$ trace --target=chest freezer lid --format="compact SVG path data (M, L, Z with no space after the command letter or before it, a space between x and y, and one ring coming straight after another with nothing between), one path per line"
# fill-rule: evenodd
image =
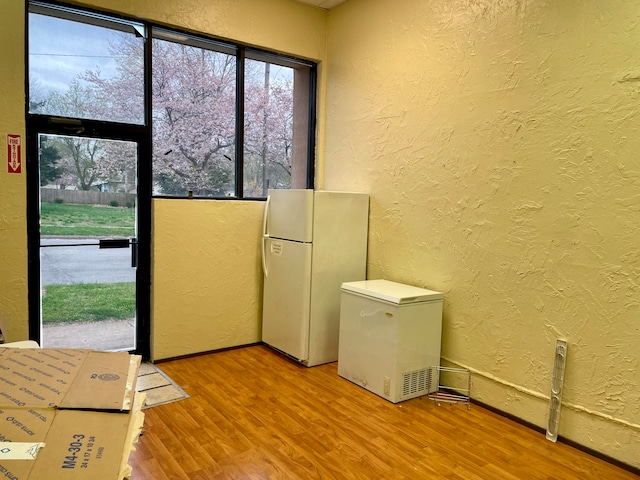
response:
M398 283L381 279L342 283L341 288L343 292L350 292L374 298L401 305L406 304L418 303L427 301L442 300L443 293L412 286Z

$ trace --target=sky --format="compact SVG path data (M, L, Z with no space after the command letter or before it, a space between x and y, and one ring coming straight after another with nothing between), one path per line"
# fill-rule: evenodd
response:
M43 89L40 94L45 95L53 90L63 93L74 78L88 70L100 69L102 78L108 78L114 75L117 64L115 58L109 51L109 44L117 41L118 37L133 34L57 18L45 15L29 13L29 72L31 81L35 79ZM279 78L293 80L291 68L283 68L272 64L270 78L274 81Z
M127 34L101 27L30 13L29 18L29 71L31 80L36 79L43 89L44 96L51 90L65 92L71 80L88 70L100 68L103 78L111 76L115 70L116 66L115 58L109 53L109 42L115 40L118 36Z

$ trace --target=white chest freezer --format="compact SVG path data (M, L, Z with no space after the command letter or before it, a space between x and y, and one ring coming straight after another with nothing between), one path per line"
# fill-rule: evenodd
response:
M338 363L338 375L394 403L438 391L437 368L440 364L443 297L442 293L384 280L367 280L343 283L341 288L340 325Z

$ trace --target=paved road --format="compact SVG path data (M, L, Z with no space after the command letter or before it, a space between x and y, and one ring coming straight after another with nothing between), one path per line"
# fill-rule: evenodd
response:
M52 245L40 248L41 274L42 286L52 284L101 283L131 282L135 281L135 269L131 267L131 248L113 249L99 249L96 239L45 238L41 240L43 245ZM53 246L68 244L68 243L81 244L84 246Z

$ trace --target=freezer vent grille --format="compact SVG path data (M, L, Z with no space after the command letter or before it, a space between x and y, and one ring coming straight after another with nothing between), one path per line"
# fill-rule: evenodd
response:
M402 397L417 396L424 394L429 393L432 383L432 378L431 369L426 368L420 370L404 373L403 378L403 384Z

